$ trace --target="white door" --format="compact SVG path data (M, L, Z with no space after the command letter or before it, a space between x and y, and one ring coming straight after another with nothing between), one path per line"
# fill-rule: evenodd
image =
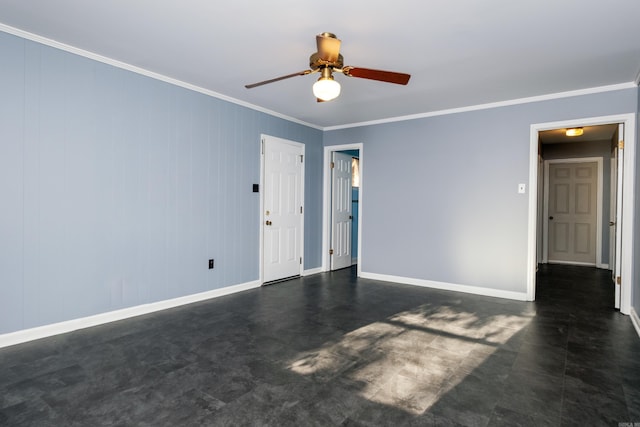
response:
M624 151L623 144L617 142L622 141L624 134L624 124L619 124L617 136L614 149L614 157L616 160L616 188L613 196L615 199L615 208L612 216L613 220L610 228L610 232L615 235L615 244L613 252L613 257L610 261L612 266L615 291L615 300L614 302L615 308L620 308L621 300L620 278L621 274L621 260L622 236L619 232L622 228L622 204L623 176L623 157Z
M597 162L585 163L552 163L549 167L549 233L548 262L589 265L596 265L597 196L598 166Z
M303 197L304 145L290 141L272 137L264 137L263 142L263 174L263 234L263 282L269 282L299 275L301 274L302 266Z
M351 239L352 235L352 156L343 153L333 152L332 174L331 227L332 227L330 256L331 260L331 270L335 270L351 266L352 260Z
M615 147L612 147L610 163L610 201L609 210L610 214L609 221L609 266L612 273L612 279L615 280L616 244L616 229L615 224L616 220L617 198L617 140L617 136L614 136L612 143L613 145L615 140Z

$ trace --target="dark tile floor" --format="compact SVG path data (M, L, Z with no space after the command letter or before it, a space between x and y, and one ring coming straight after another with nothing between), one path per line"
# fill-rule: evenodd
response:
M539 271L537 303L525 303L359 279L349 269L295 280L200 303L7 348L0 350L0 425L67 426L134 425L161 426L195 425L352 426L456 426L617 425L622 422L640 422L640 341L629 319L610 308L613 297L607 270L548 265Z

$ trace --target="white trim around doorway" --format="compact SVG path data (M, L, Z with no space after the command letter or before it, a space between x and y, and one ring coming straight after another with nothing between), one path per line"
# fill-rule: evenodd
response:
M359 150L359 164L360 180L358 210L358 238L357 274L360 278L362 270L362 256L363 252L362 243L362 230L363 226L362 221L363 214L364 162L363 143L348 144L327 146L324 147L323 176L323 204L322 233L322 263L321 270L325 272L330 270L330 258L329 251L330 247L331 219L331 163L332 153L336 151L355 150Z
M635 160L636 138L636 115L633 113L543 123L531 124L530 129L529 196L527 274L527 299L531 301L535 300L536 275L537 263L537 233L538 183L539 171L538 164L539 142L538 132L552 129L620 123L624 123L624 134L622 138L625 142L624 157L623 185L622 196L623 200L622 225L620 232L622 237L621 270L621 313L629 315L631 311L631 295L633 272L633 253L635 193L635 180L636 164Z

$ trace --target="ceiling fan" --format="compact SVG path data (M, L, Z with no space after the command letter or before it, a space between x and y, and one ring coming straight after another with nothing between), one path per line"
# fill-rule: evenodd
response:
M409 74L349 66L344 66L343 56L339 53L341 42L333 33L325 32L316 36L317 51L310 56L309 61L310 69L251 84L244 86L248 89L297 76L302 76L318 72L322 74L313 86L313 92L319 102L329 101L336 98L340 93L340 84L333 77L333 72L341 73L349 77L356 77L398 84L406 85L411 77Z

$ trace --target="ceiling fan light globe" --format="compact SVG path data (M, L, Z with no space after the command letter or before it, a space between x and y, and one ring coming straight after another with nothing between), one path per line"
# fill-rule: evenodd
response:
M341 91L341 87L339 83L331 78L321 78L313 84L313 93L315 97L324 101L329 101L334 99L338 97Z

